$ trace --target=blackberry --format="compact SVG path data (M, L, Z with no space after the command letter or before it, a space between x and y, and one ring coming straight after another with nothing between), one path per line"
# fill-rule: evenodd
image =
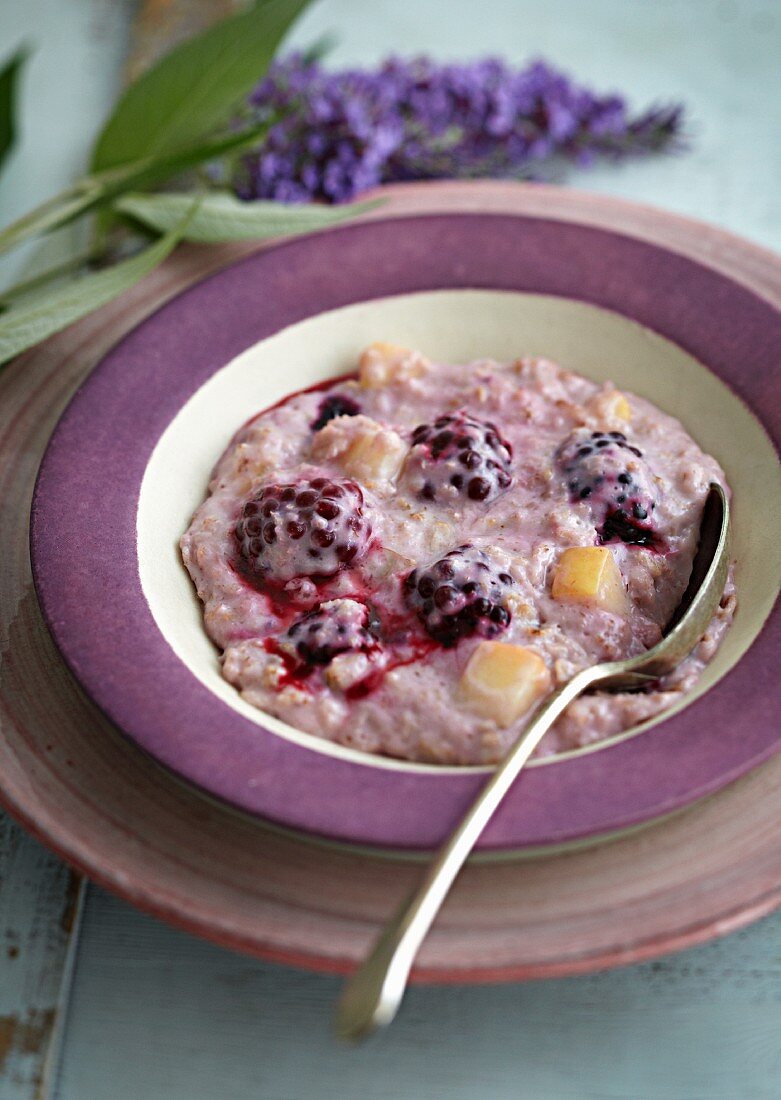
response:
M312 431L319 431L330 421L340 416L352 416L360 414L361 410L359 405L350 397L339 394L333 394L328 396L321 402L316 419L310 425Z
M235 529L240 555L250 572L258 578L272 584L283 584L297 577L330 577L365 553L373 527L363 511L364 498L360 487L353 480L316 477L291 483L267 485L245 503Z
M628 514L622 509L616 509L608 515L598 532L600 544L620 541L631 544L654 547L659 546L659 538L653 528L636 523L634 516Z
M446 647L454 647L462 638L476 634L485 638L494 637L509 626L512 617L507 606L507 596L514 584L513 578L507 573L497 571L483 552L468 543L455 549L424 569L414 569L404 580L404 597L408 606L418 617L431 637Z
M377 614L365 604L352 599L344 598L325 602L292 623L280 642L280 647L305 665L324 665L330 663L337 655L347 652L370 652L379 649L378 637L380 624Z
M587 502L595 521L600 543L619 541L640 545L655 545L658 540L652 517L656 504L651 471L640 449L629 442L623 433L594 431L585 428L575 430L557 451L557 464L573 502Z
M494 423L478 419L462 410L454 414L441 416L431 424L420 424L413 432L411 450L405 465L405 477L414 493L424 500L444 502L452 501L460 497L479 502L489 502L509 488L512 482L511 469L512 447L502 436Z

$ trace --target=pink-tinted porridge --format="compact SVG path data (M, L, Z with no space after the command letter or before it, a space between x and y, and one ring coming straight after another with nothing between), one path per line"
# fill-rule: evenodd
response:
M655 644L687 584L708 484L725 476L675 420L641 398L587 380L538 357L503 364L485 359L462 366L434 365L417 351L376 343L362 354L357 376L293 396L241 427L215 468L208 493L181 542L183 558L205 606L206 631L222 652L222 672L248 702L302 730L354 748L419 761L467 765L499 760L547 693L585 665L638 653ZM590 694L574 702L539 747L544 756L599 741L664 710L690 689L715 651L735 612L731 582L705 638L676 672L642 694Z

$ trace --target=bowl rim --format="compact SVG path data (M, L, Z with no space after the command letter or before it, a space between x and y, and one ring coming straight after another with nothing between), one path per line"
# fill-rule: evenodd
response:
M274 245L210 276L165 304L119 343L79 388L54 431L36 479L31 521L31 555L35 585L47 625L73 673L102 711L140 746L180 776L235 806L290 828L353 843L415 850L434 847L482 781L481 774L405 774L326 756L252 724L252 759L247 761L247 720L216 699L168 648L152 617L139 583L134 536L138 493L150 453L178 408L211 374L247 347L301 319L344 305L420 290L472 287L550 294L576 299L618 312L678 344L710 369L754 410L778 444L780 411L772 376L781 358L781 317L770 303L725 275L666 248L595 226L527 215L457 212L401 215L352 224ZM642 735L527 774L521 793L511 794L479 845L486 851L565 842L636 825L705 796L747 771L781 747L772 722L777 685L744 702L754 669L771 668L781 632L777 605L747 655L705 695L663 723L665 752L659 754ZM97 533L83 504L94 496L97 470L102 475L101 506L111 515L111 530ZM220 314L223 323L210 341L203 341L202 318ZM360 257L379 249L384 262L368 272ZM131 636L145 639L141 655L122 644L129 625ZM677 287L676 295L647 294L650 282ZM262 303L252 300L252 285L270 287ZM101 600L88 600L97 583ZM462 281L465 256L470 280ZM721 748L714 761L713 737Z

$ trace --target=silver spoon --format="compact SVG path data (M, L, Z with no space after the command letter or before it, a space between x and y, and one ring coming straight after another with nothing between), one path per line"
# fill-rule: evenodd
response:
M457 875L486 826L541 739L567 706L587 688L636 689L672 671L693 650L716 612L725 587L729 564L729 504L722 486L712 482L705 504L698 547L687 588L661 642L645 653L623 661L607 662L583 669L547 699L501 763L434 860L417 890L405 901L379 937L368 956L347 983L337 1007L336 1030L341 1039L356 1041L393 1020L402 1000L415 957Z

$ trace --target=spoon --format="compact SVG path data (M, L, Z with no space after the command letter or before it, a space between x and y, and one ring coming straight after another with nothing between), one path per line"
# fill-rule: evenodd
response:
M648 651L625 660L602 663L579 671L541 706L439 852L420 885L403 904L384 929L366 959L348 981L337 1008L336 1031L340 1038L354 1042L392 1021L400 1005L415 957L456 877L475 844L542 737L571 702L590 687L627 690L640 688L671 672L692 651L713 618L723 594L729 566L729 504L722 486L711 482L703 513L698 545L688 586L660 642Z

